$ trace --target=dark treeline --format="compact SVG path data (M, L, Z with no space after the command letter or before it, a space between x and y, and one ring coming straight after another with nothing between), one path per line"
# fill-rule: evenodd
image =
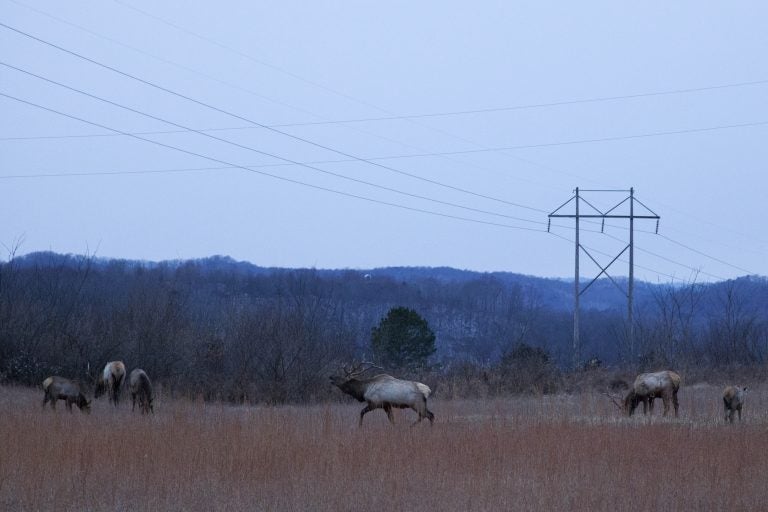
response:
M458 378L477 383L464 387L481 393L556 389L562 372L571 369L572 316L569 282L505 274L486 274L444 269L380 269L373 271L337 271L266 269L220 257L184 262L148 263L37 253L14 258L0 266L0 381L37 386L47 375L57 374L90 382L108 360L123 359L129 368L140 367L171 393L229 400L273 403L311 401L331 393L327 378L342 363L371 357L371 331L392 307L403 306L419 312L436 335L436 351L429 374L452 390ZM768 282L763 278L748 277L715 284L691 282L673 285L638 284L635 347L629 347L623 298L607 281L595 287L582 313L582 360L586 366L612 365L634 370L667 367L709 367L763 364L768 353Z

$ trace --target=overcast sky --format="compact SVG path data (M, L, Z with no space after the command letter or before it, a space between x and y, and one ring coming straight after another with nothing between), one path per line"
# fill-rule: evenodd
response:
M40 250L153 260L197 258L220 254L266 266L336 268L391 266L440 266L558 277L573 276L573 219L558 219L547 234L547 215L571 197L574 189L634 188L637 199L661 217L658 236L654 220L636 220L636 277L650 281L727 279L747 274L768 275L768 231L764 228L768 121L768 37L765 2L509 2L402 1L158 2L141 0L52 2L0 0L0 109L0 243L22 254ZM582 222L581 243L604 266L628 244L628 221L614 220L601 225ZM603 212L626 197L627 193L584 193L584 198ZM582 275L589 278L599 270L582 252ZM608 273L627 275L626 253ZM637 202L635 214L649 213ZM613 213L628 212L626 202ZM89 97L49 81L88 93Z

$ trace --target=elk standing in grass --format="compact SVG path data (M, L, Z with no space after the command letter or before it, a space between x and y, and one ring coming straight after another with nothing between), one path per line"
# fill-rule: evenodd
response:
M42 385L44 392L43 408L49 401L51 404L51 408L55 409L56 400L64 400L69 411L72 412L72 404L77 405L80 410L87 413L91 413L90 404L81 391L78 383L62 377L56 376L52 376L45 379Z
M117 407L121 388L126 376L126 369L123 361L115 361L107 363L102 373L98 378L94 395L96 399L106 392L109 397L109 401Z
M427 399L431 393L431 389L422 383L398 379L386 374L381 374L368 378L358 378L365 372L373 368L379 368L369 363L362 363L350 369L343 367L344 375L333 375L330 381L345 393L350 395L361 402L367 402L366 407L360 412L359 426L362 426L363 416L370 411L381 408L385 411L390 422L394 424L393 408L410 408L417 412L418 418L413 425L425 418L429 419L431 425L434 420L434 414L427 409Z
M643 403L643 413L645 414L649 409L651 416L653 413L653 402L655 398L661 398L664 406L664 417L668 414L670 400L674 406L675 418L678 414L679 404L677 396L681 380L680 376L674 371L667 370L653 373L646 373L638 375L632 388L626 396L623 403L623 408L628 415L632 416L639 403Z
M742 409L745 399L747 387L729 386L723 391L723 396L725 419L726 423L728 422L733 423L734 419L734 412L738 413L739 422L741 421Z
M153 391L151 383L146 373L141 369L133 369L129 376L129 387L133 403L132 408L133 412L138 398L140 409L143 415L150 412L154 413L153 408Z

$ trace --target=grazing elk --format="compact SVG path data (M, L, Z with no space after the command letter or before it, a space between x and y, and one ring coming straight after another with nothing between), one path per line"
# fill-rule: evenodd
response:
M651 415L653 414L653 402L655 398L661 398L664 406L664 416L668 415L670 399L674 407L675 417L679 416L678 415L679 404L677 396L681 380L680 376L674 371L667 370L653 373L646 373L638 375L633 386L624 399L623 404L624 411L631 417L639 404L643 403L643 415L649 410Z
M352 396L360 402L367 402L367 406L361 410L358 426L362 427L363 418L366 413L381 408L386 412L390 423L394 424L393 408L410 408L417 412L418 418L413 425L425 418L429 419L431 425L434 420L434 415L427 407L427 399L431 393L431 389L422 383L398 379L386 374L379 374L369 378L358 378L365 372L373 368L379 368L369 363L361 363L352 368L342 367L343 375L335 375L330 378L331 382L343 392Z
M107 363L101 375L98 376L94 397L98 398L105 393L108 393L109 401L116 406L118 405L120 391L126 376L126 369L123 361L115 361Z
M87 400L81 391L78 383L62 377L56 376L52 376L45 379L42 384L44 392L43 409L49 401L51 404L51 408L55 410L55 405L57 400L64 400L69 411L72 412L72 404L76 404L82 412L91 413L90 406L91 402Z
M725 419L726 423L728 422L733 423L734 419L734 412L738 412L739 421L741 421L742 409L746 396L747 387L729 386L724 389L723 396Z
M137 399L138 398L140 409L143 415L150 412L154 413L153 406L153 391L151 382L146 373L141 369L137 369L132 370L129 376L129 387L133 403L132 408L134 412Z

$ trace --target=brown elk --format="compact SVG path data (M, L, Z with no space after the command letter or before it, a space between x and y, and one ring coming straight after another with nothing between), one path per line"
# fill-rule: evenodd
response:
M107 363L101 375L98 376L94 397L98 398L106 392L110 401L117 407L121 388L126 376L126 369L123 361L115 361Z
M679 404L677 396L681 381L680 375L673 371L668 370L652 373L644 373L637 376L631 389L624 399L623 404L624 411L631 417L639 404L643 403L643 414L648 413L653 414L653 403L655 398L661 398L664 406L664 416L668 415L670 400L674 406L675 418L678 414Z
M134 412L137 399L138 398L141 414L154 413L153 406L153 391L151 382L144 370L136 368L129 374L129 387L133 403L132 408Z
M90 406L91 402L87 400L81 391L78 383L62 377L56 376L52 376L45 379L42 384L44 392L43 409L47 403L50 402L51 408L55 410L55 405L57 400L65 400L66 406L71 413L73 404L77 405L82 412L91 413Z
M726 423L728 422L733 423L734 419L734 412L738 413L739 422L741 421L742 409L746 396L747 387L729 386L724 389L723 396L725 419Z
M342 367L343 375L335 375L330 378L331 382L343 392L352 396L360 402L367 402L367 406L360 411L359 426L362 427L363 418L366 413L380 408L385 411L390 422L394 424L393 408L411 408L418 414L418 418L413 424L419 423L423 418L427 418L432 425L435 416L427 407L427 399L431 393L431 389L422 383L398 379L386 374L379 374L369 378L357 378L367 371L374 368L379 368L369 363L362 363L350 368Z

